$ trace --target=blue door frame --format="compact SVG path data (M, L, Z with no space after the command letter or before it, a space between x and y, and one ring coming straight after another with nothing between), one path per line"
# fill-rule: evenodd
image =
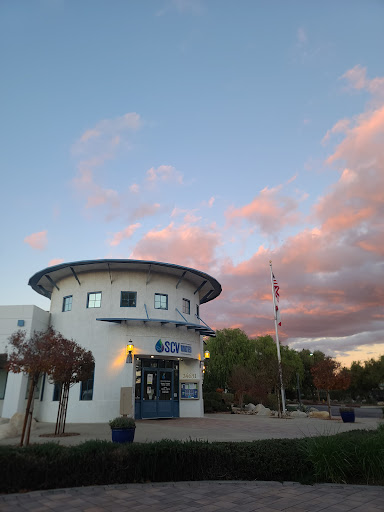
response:
M179 399L178 378L175 378L175 370L172 368L166 368L162 367L158 368L142 366L141 371L140 397L136 396L135 405L135 419L163 418L168 418L179 417Z

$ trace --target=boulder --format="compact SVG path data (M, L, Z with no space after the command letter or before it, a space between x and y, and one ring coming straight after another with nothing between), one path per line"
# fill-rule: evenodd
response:
M290 414L291 417L302 418L306 418L307 416L307 414L305 412L298 410L294 411L293 410Z
M254 404L250 403L246 405L245 406L245 410L251 412L257 407Z
M265 407L261 404L258 404L254 410L255 411L256 411L258 416L271 416L271 411L270 409Z
M312 418L325 419L329 419L329 415L328 411L312 411L314 412L310 412L309 415Z
M309 412L318 412L320 411L316 408L315 407L311 407L309 410Z

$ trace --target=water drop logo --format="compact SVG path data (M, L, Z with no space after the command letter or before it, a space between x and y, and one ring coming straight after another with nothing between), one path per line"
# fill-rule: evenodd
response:
M160 353L164 351L164 345L161 340L162 339L159 339L156 344L155 347L156 351Z

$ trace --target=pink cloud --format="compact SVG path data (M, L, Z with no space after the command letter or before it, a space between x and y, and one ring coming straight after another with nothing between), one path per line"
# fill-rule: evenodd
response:
M43 250L46 248L47 242L47 232L45 229L45 231L34 233L28 236L24 239L24 242L28 244L32 249L39 250Z
M154 215L158 212L161 207L162 206L158 203L151 204L147 203L149 204L142 204L138 207L134 209L130 216L132 220L137 220L145 217L149 217Z
M137 194L139 192L140 188L141 187L137 184L136 183L132 184L129 188L129 189L132 193Z
M147 176L146 180L150 183L154 183L160 181L166 182L171 181L181 184L183 183L183 177L181 173L176 170L173 166L166 165L162 165L156 168L153 167L148 170L146 174Z
M214 265L216 260L215 251L220 243L220 235L213 230L185 224L177 227L172 223L163 229L155 229L151 230L141 239L133 250L132 257L140 259L153 259L159 261L164 261L191 267L202 270L210 268Z
M215 197L212 196L209 200L208 203L209 208L212 208L213 205L215 200Z
M277 233L284 225L294 224L298 221L299 215L297 211L298 207L298 201L288 196L281 196L280 191L281 187L271 188L265 187L251 203L237 209L232 207L226 212L226 216L229 221L237 219L246 219L247 221L257 225L263 233Z
M120 244L123 240L131 237L134 233L141 225L140 223L135 223L137 224L132 224L123 230L114 234L113 238L110 242L109 245L114 246L116 246Z
M57 265L65 261L63 260L65 259L58 258L57 259L53 259L49 261L48 266L48 267Z

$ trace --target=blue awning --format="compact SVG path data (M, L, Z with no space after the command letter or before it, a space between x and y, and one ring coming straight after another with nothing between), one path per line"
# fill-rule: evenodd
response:
M186 322L178 321L163 319L135 318L96 318L97 321L116 323L128 322L159 323L162 325L169 324L173 324L177 327L185 327L188 329L193 329L201 335L206 336L215 337L215 331L208 326Z

